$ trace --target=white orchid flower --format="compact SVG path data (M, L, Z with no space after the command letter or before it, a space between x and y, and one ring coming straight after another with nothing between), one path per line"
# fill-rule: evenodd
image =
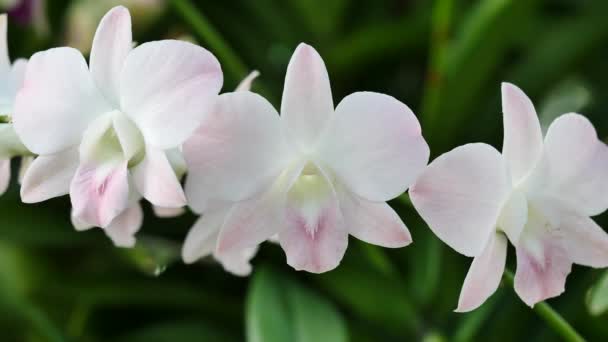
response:
M608 208L608 147L598 139L595 129L586 118L578 114L563 114L551 124L543 141L540 125L532 101L515 85L505 83L502 87L504 138L502 154L489 145L480 143L464 145L442 155L432 162L409 191L413 204L436 235L457 252L474 258L465 280L456 311L469 311L478 307L497 289L505 267L508 239L515 246L517 259L515 290L523 301L531 306L540 301L559 295L564 291L565 281L573 263L595 267L608 267L608 235L590 217L601 213Z
M385 202L402 194L422 171L428 160L429 150L416 117L406 105L387 95L368 92L355 93L347 97L334 109L329 79L323 60L312 47L302 44L295 51L287 70L280 117L269 102L257 94L244 91L220 95L216 108L199 129L198 139L188 140L184 145L184 154L189 170L186 188L190 206L201 212L210 212L217 202L237 202L217 224L221 224L216 251L220 259L256 246L276 234L287 256L287 261L294 269L318 273L333 269L339 264L346 250L349 234L368 242L387 247L402 247L411 243L411 236L400 218Z
M225 270L239 276L246 276L251 273L252 267L250 262L257 252L257 246L252 247L237 251L221 257L216 254L215 251L220 230L228 212L234 204L230 202L222 203L216 202L213 208L207 207L203 216L199 218L189 232L185 240L182 250L182 259L188 264L193 263L202 258L212 255L223 266ZM234 91L249 91L253 82L259 75L259 71L252 71L249 75L242 80ZM206 137L205 126L203 125L187 140L186 144L196 144L200 141L205 141ZM202 212L197 209L197 206L192 206L192 210L200 215Z
M180 207L185 205L185 195L164 151L178 147L198 126L204 114L215 102L222 83L222 73L219 63L209 51L190 43L170 40L149 42L132 49L131 21L128 9L118 6L109 11L101 21L94 38L89 69L81 53L72 48L56 48L35 54L31 59L26 72L24 85L17 97L14 122L17 133L28 148L39 156L30 166L24 178L21 193L23 202L37 202L69 193L75 215L82 221L95 226L106 227L129 205L130 192L135 190L154 205L165 207Z
M31 154L21 141L15 132L12 122L12 116L14 109L14 105L16 94L23 84L23 80L27 63L26 59L18 59L12 65L9 58L7 39L7 17L5 13L0 16L0 194L3 194L9 186L11 174L10 161L12 157L27 155Z

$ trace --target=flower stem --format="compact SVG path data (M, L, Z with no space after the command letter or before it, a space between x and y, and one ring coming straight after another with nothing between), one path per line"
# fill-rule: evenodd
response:
M584 342L585 340L563 317L548 304L545 302L540 302L533 307L533 310L550 326L553 331L562 337L565 341L576 342ZM514 285L514 274L509 270L505 270L504 278L512 288Z

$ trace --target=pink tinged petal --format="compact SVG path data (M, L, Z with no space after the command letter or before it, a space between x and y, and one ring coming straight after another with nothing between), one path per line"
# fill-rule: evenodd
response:
M75 214L74 210L72 208L71 213L71 222L76 231L83 231L88 230L94 228L94 225L90 224L91 223L86 222L76 215Z
M570 272L572 263L569 253L564 247L564 241L559 231L552 230L548 222L535 212L531 212L528 222L520 239L520 244L516 246L517 266L515 277L515 291L526 304L530 306L546 299L558 296L564 291L566 278Z
M328 74L322 58L314 48L308 45L301 43L296 49L289 63L286 74L281 106L282 121L286 136L297 146L304 149L315 144L323 131L327 121L333 113L334 107Z
M247 200L236 203L229 212L220 232L216 254L220 259L226 254L232 254L257 245L278 233L286 226L286 202L287 192L301 172L303 165L297 164L285 170L266 191Z
M129 194L127 167L127 161L113 161L102 163L84 163L79 166L73 179L70 186L70 196L74 214L82 220L95 226L106 227L127 207Z
M122 6L118 6L111 9L101 20L94 37L90 57L90 68L92 76L96 84L107 100L114 108L119 108L120 102L120 76L124 62L132 47L131 18L128 9Z
M77 148L73 148L55 154L39 156L35 159L27 169L23 177L21 189L21 198L24 203L34 203L44 201L48 199L64 195L69 193L70 184L76 172L79 162L79 154Z
M115 246L129 248L134 247L136 242L135 235L142 226L144 217L140 203L135 203L135 204L127 208L110 223L104 230L106 234L113 242Z
M145 198L154 205L163 207L174 208L183 207L186 203L186 199L181 185L166 156L163 151L149 146L146 150L144 159L138 164L132 168L132 172L135 186L142 195Z
M509 166L513 183L515 184L522 180L532 169L536 164L542 152L542 133L539 121L533 104L523 91L514 85L509 83L502 83L502 103L504 130L503 155Z
M338 191L341 211L344 219L344 224L349 233L359 239L372 244L390 248L400 248L408 245L413 241L409 231L401 219L397 214L387 203L381 202L372 202L359 198L355 195L344 191Z
M346 250L348 243L348 234L339 205L337 195L329 182L319 170L313 171L315 166L308 166L293 185L287 195L285 228L279 234L280 244L287 256L287 263L297 270L303 270L314 273L322 273L333 269L338 266Z
M218 239L218 235L226 217L229 207L228 207L205 214L198 219L188 233L182 248L182 258L184 262L188 264L193 263L202 258L211 255L215 251Z
M456 312L466 312L474 310L483 304L497 289L500 283L505 268L507 251L507 238L501 233L496 233L490 238L481 255L475 257L465 279L461 292Z
M601 213L608 208L608 157L608 147L598 139L595 129L589 120L579 114L566 114L557 118L548 129L545 141L545 166L538 175L538 183L547 185L538 185L539 190L560 201L583 216L593 216Z
M348 96L337 106L335 114L329 123L320 148L321 158L337 175L340 180L350 190L361 197L370 201L383 202L396 197L405 191L423 171L429 159L429 147L422 136L419 123L412 111L404 104L390 96L368 92L359 92Z
M240 82L235 91L249 91L251 88L253 81L260 75L259 71L255 70L254 70Z
M1 14L0 17L0 74L8 71L11 65L9 57L7 38L7 30L8 20L6 14Z
M268 185L268 177L280 173L279 164L282 154L282 145L279 116L270 104L262 96L249 92L237 92L220 95L214 111L204 121L192 137L187 140L183 147L184 156L189 169L186 185L186 191L189 203L195 210L202 211L208 198L213 198L232 201L238 201L248 198Z
M3 159L1 160L0 161L0 195L4 194L8 188L10 183L11 170L10 165L10 159Z
M458 252L467 256L476 256L481 254L489 239L495 231L500 210L509 190L508 172L500 153L489 145L478 143L458 147L440 156L431 163L410 190L410 197L415 207L434 233L443 241Z
M215 102L223 81L222 72L218 61L210 52L196 45L181 41L165 40L142 44L133 50L126 59L121 76L121 108L137 125L145 138L146 143L162 149L169 149L179 145L194 132L207 112Z
M524 194L521 190L515 189L511 193L502 208L497 225L499 229L503 231L514 245L518 245L519 238L523 230L528 218L528 202Z
M597 268L603 268L608 267L608 234L590 218L578 216L563 216L560 222L559 230L563 237L564 244L570 258L574 263Z
M180 216L185 213L186 209L182 207L176 208L168 208L156 206L153 206L153 209L154 213L157 217L164 218L171 218Z
M253 246L255 247L246 248L241 251L235 253L223 255L224 256L215 258L221 263L225 270L235 275L244 277L250 275L252 271L251 259L255 256L258 250L258 246Z
M84 59L78 50L70 48L57 48L37 53L29 61L23 86L16 99L13 119L16 132L29 150L37 154L51 154L63 151L78 144L86 128L95 117L110 110L109 106L99 92L91 77Z

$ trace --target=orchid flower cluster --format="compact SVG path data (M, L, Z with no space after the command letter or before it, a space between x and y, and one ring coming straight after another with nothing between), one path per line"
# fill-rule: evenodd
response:
M347 248L349 235L369 243L389 248L406 247L413 239L399 216L386 202L403 194L408 188L413 205L439 238L459 253L474 258L461 293L457 311L470 311L481 305L497 289L505 267L508 241L515 247L517 259L515 289L524 302L530 305L561 294L573 263L596 267L608 267L608 235L590 218L608 209L608 147L598 139L593 125L580 114L563 114L550 125L544 139L533 104L517 86L504 83L502 89L504 140L502 154L488 144L466 144L440 156L428 165L430 152L415 114L403 103L390 96L371 92L356 92L334 105L328 73L320 55L311 46L300 43L288 64L279 114L265 98L248 90L258 73L250 74L235 91L218 95L224 81L219 61L207 49L190 43L170 39L133 46L130 12L121 6L112 9L102 18L94 37L88 63L79 51L65 46L35 53L30 60L9 61L6 40L7 16L0 16L0 108L0 190L5 191L10 178L10 158L22 157L21 201L29 204L68 194L72 205L72 220L77 230L100 227L118 247L132 247L143 220L140 199L149 200L158 216L180 215L187 205L200 216L185 239L181 257L187 264L211 255L229 271L242 276L251 273L250 261L263 241L279 243L293 269L321 273L337 268Z

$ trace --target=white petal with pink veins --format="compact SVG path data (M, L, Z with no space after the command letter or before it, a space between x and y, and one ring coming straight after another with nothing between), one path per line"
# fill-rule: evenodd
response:
M129 193L127 169L127 161L113 161L100 164L81 164L78 168L70 186L70 196L75 215L83 220L95 226L106 227L126 208L128 200Z
M527 305L531 306L546 299L560 295L564 291L566 278L571 270L572 261L564 243L563 237L560 232L553 227L541 213L531 207L530 208L528 221L520 239L520 244L516 246L517 266L515 277L515 290L520 297Z
M140 204L137 202L126 209L111 222L104 230L106 234L113 242L115 246L129 248L135 246L136 241L135 236L143 224L144 215Z
M321 273L331 270L338 266L346 250L348 243L348 231L345 224L336 193L332 186L321 171L314 165L308 164L288 192L285 210L285 228L279 232L279 241L287 256L287 263L297 270L303 270L315 273Z

